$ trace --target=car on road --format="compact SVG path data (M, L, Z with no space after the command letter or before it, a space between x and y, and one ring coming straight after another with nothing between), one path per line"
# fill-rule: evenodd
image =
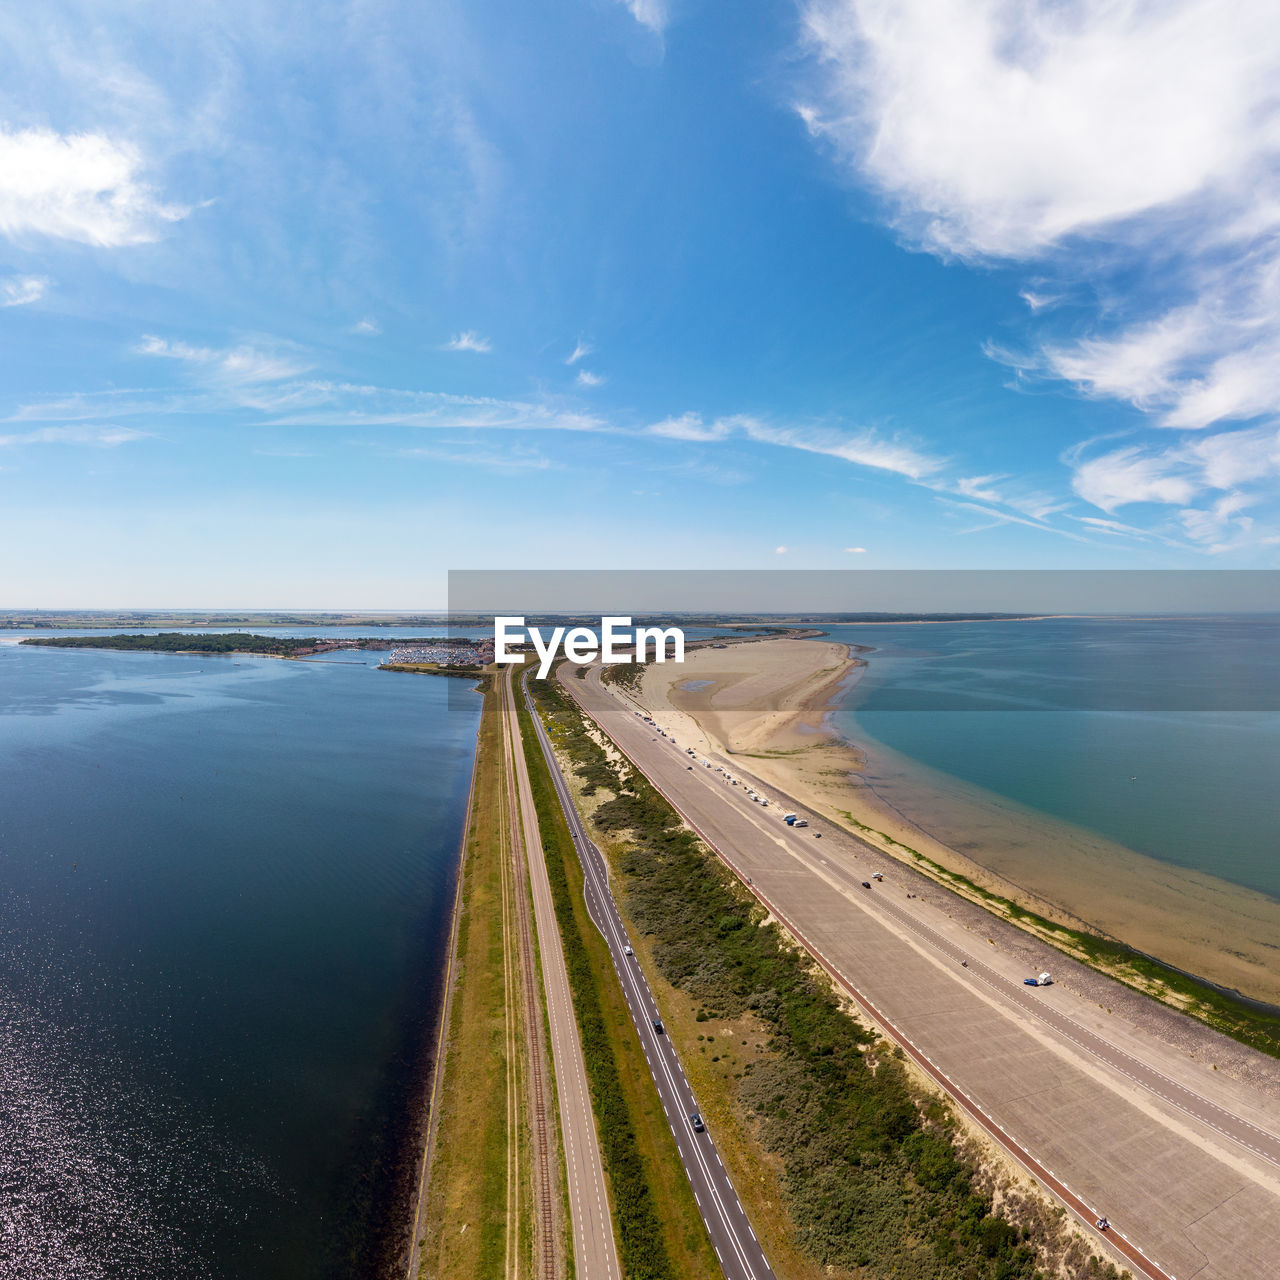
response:
M656 1034L663 1035L665 1032L664 1024L660 1018L654 1018L652 1021L653 1028Z
M631 946L627 945L624 948L624 954L629 957L634 956L634 952Z
M861 882L863 888L868 889L872 887L869 881L865 880Z
M705 1131L705 1124L699 1112L695 1110L689 1114L689 1120L694 1131L700 1133Z

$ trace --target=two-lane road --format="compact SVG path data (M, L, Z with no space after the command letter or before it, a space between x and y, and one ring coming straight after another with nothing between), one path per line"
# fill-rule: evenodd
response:
M773 1273L708 1131L695 1132L689 1115L700 1109L669 1036L656 1030L653 1023L660 1015L640 965L625 952L630 943L610 888L607 867L603 855L586 832L535 707L529 699L529 709L584 871L584 892L589 914L606 940L682 1162L712 1242L728 1280L772 1280Z

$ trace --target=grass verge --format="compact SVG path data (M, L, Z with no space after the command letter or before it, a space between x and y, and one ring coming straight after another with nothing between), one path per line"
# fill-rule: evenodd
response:
M507 1244L508 1147L507 1010L503 924L503 868L506 858L505 783L500 706L497 696L486 696L481 716L469 836L462 862L455 973L456 981L444 1055L436 1139L429 1183L419 1277L443 1280L487 1280L504 1273Z

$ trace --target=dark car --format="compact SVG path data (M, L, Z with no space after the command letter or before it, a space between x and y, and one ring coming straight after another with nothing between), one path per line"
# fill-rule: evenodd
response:
M869 881L865 880L861 882L863 887L866 889L870 889L872 887Z
M705 1125L703 1119L698 1111L694 1111L689 1114L689 1120L691 1125L695 1132L702 1133L705 1129Z
M654 1032L660 1035L665 1033L665 1029L662 1020L659 1018L654 1018L652 1022Z

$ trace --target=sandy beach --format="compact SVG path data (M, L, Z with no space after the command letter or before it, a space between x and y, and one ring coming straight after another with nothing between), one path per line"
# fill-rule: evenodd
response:
M1088 925L1179 968L1263 1001L1280 1004L1280 902L1203 873L1174 866L908 762L874 743L852 744L837 737L828 725L828 712L862 667L844 645L828 641L777 639L689 650L683 666L649 665L637 697L680 743L739 757L743 769L844 825L859 824L886 838L859 832L892 853L892 840L1047 918L1075 927ZM930 834L931 817L952 836L946 843Z

